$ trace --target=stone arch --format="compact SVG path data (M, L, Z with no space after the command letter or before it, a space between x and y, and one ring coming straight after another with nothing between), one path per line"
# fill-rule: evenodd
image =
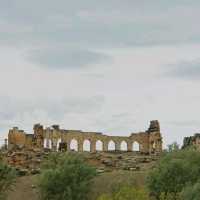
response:
M96 151L103 151L103 142L101 140L97 140L96 143L95 148L96 146Z
M78 151L78 141L76 139L72 139L70 142L70 150Z
M108 143L108 151L112 151L116 150L116 143L112 140L111 139Z
M83 142L83 151L86 151L90 152L91 150L91 141L87 139L86 138Z
M128 151L128 145L126 141L122 141L120 145L120 150L123 151Z
M140 151L140 144L136 141L134 141L132 145L132 150L138 152Z
M61 139L60 137L57 141L56 151L57 150L58 152L60 144L61 143Z

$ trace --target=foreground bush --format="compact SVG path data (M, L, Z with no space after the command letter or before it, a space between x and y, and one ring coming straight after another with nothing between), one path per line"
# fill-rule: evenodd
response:
M105 195L105 194L99 197L98 200L149 200L147 192L142 189L138 189L128 186L126 186L121 188L120 187L119 191L116 192L109 196L110 195Z
M47 200L87 200L87 194L90 188L91 180L94 176L95 172L94 168L90 167L89 165L85 164L83 160L75 155L71 154L63 155L65 154L52 154L49 158L45 165L47 169L43 171L40 182L39 186L41 191L41 195L42 199Z
M14 184L15 182L16 175L16 171L12 168L10 167L5 164L3 164L0 160L0 200L6 199L6 192L10 190Z
M178 151L170 153L163 157L160 161L158 165L150 174L148 178L148 186L151 192L151 195L154 197L158 200L162 199L163 200L169 199L178 200L180 199L180 194L184 189L186 187L189 185L193 185L197 183L198 179L200 179L200 153L194 150L181 150L183 151ZM190 200L189 196L185 199ZM192 188L188 188L189 191Z
M200 182L195 183L197 184L191 185L190 185L185 188L184 189L181 194L182 199L185 200L199 200L200 198Z

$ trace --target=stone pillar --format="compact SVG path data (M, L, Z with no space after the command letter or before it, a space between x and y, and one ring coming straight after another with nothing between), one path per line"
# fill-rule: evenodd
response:
M115 144L115 149L116 151L120 151L121 149L121 142L120 141L116 141Z
M95 140L91 140L91 144L90 149L91 152L96 152L96 141Z
M140 142L139 147L139 152L142 153L148 153L148 145L143 143L141 144Z
M50 148L49 139L50 138L46 138L46 148L49 149Z
M34 137L36 145L36 147L41 149L43 148L44 140L44 131L43 126L39 124L35 124L33 130L34 128Z
M107 141L103 141L103 151L106 152L108 151L108 142Z
M66 141L67 145L67 151L70 152L71 151L70 146L71 140L68 140Z
M127 142L127 150L130 151L128 152L133 151L132 148L132 142L128 141L130 142Z
M78 142L78 152L83 152L83 141L81 140L76 141Z
M5 150L9 149L8 148L8 139L5 139Z
M53 138L52 141L52 149L53 151L57 151L57 139Z

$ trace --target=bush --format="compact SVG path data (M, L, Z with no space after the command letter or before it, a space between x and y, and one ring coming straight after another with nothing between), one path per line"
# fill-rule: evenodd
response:
M168 150L166 151L170 152L177 151L181 148L179 148L179 144L176 142L171 143L173 144L168 145Z
M147 181L152 197L153 195L157 200L161 199L160 195L162 195L162 199L169 199L168 195L169 196L174 200L180 199L179 195L180 193L186 185L190 184L191 185L195 184L200 177L200 153L194 150L184 150L180 151L176 151L171 153L169 153L161 159L157 166L150 174Z
M111 196L103 194L103 195L98 198L98 200L149 200L149 199L148 195L146 191L142 189L137 189L133 187L128 186L124 186L119 189L120 190L116 192L111 195Z
M87 200L87 194L90 188L91 180L95 174L95 169L84 163L84 161L79 157L75 155L71 154L52 154L49 158L45 165L48 168L42 172L39 186L41 191L41 195L42 199L47 200Z
M182 199L185 200L199 200L200 196L200 181L198 182L197 183L193 185L189 185L183 189L182 193L181 194Z
M15 182L16 175L16 171L12 168L8 166L5 164L3 164L0 160L0 200L5 199L6 197L6 192L10 190L14 184Z

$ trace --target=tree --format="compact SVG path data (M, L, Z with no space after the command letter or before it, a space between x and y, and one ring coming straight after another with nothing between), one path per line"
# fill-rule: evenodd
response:
M79 157L73 154L66 154L68 155L60 154L53 154L49 159L46 166L48 166L46 170L44 170L41 176L39 187L40 187L42 199L47 200L87 200L87 194L90 188L91 180L96 174L95 169L84 163L84 161Z
M171 143L173 144L168 145L168 152L178 151L180 148L179 149L179 144L176 142Z
M200 176L200 156L199 152L192 150L183 150L181 151L175 151L171 153L169 153L161 159L156 168L149 174L147 182L150 191L152 196L159 200L161 199L160 195L162 195L162 199L167 199L169 195L172 196L172 199L175 200L179 199L179 195L180 193L187 184L195 184Z
M14 184L15 182L16 175L16 171L12 168L8 166L5 164L3 164L0 160L0 200L5 199L6 197L6 192L10 190Z

